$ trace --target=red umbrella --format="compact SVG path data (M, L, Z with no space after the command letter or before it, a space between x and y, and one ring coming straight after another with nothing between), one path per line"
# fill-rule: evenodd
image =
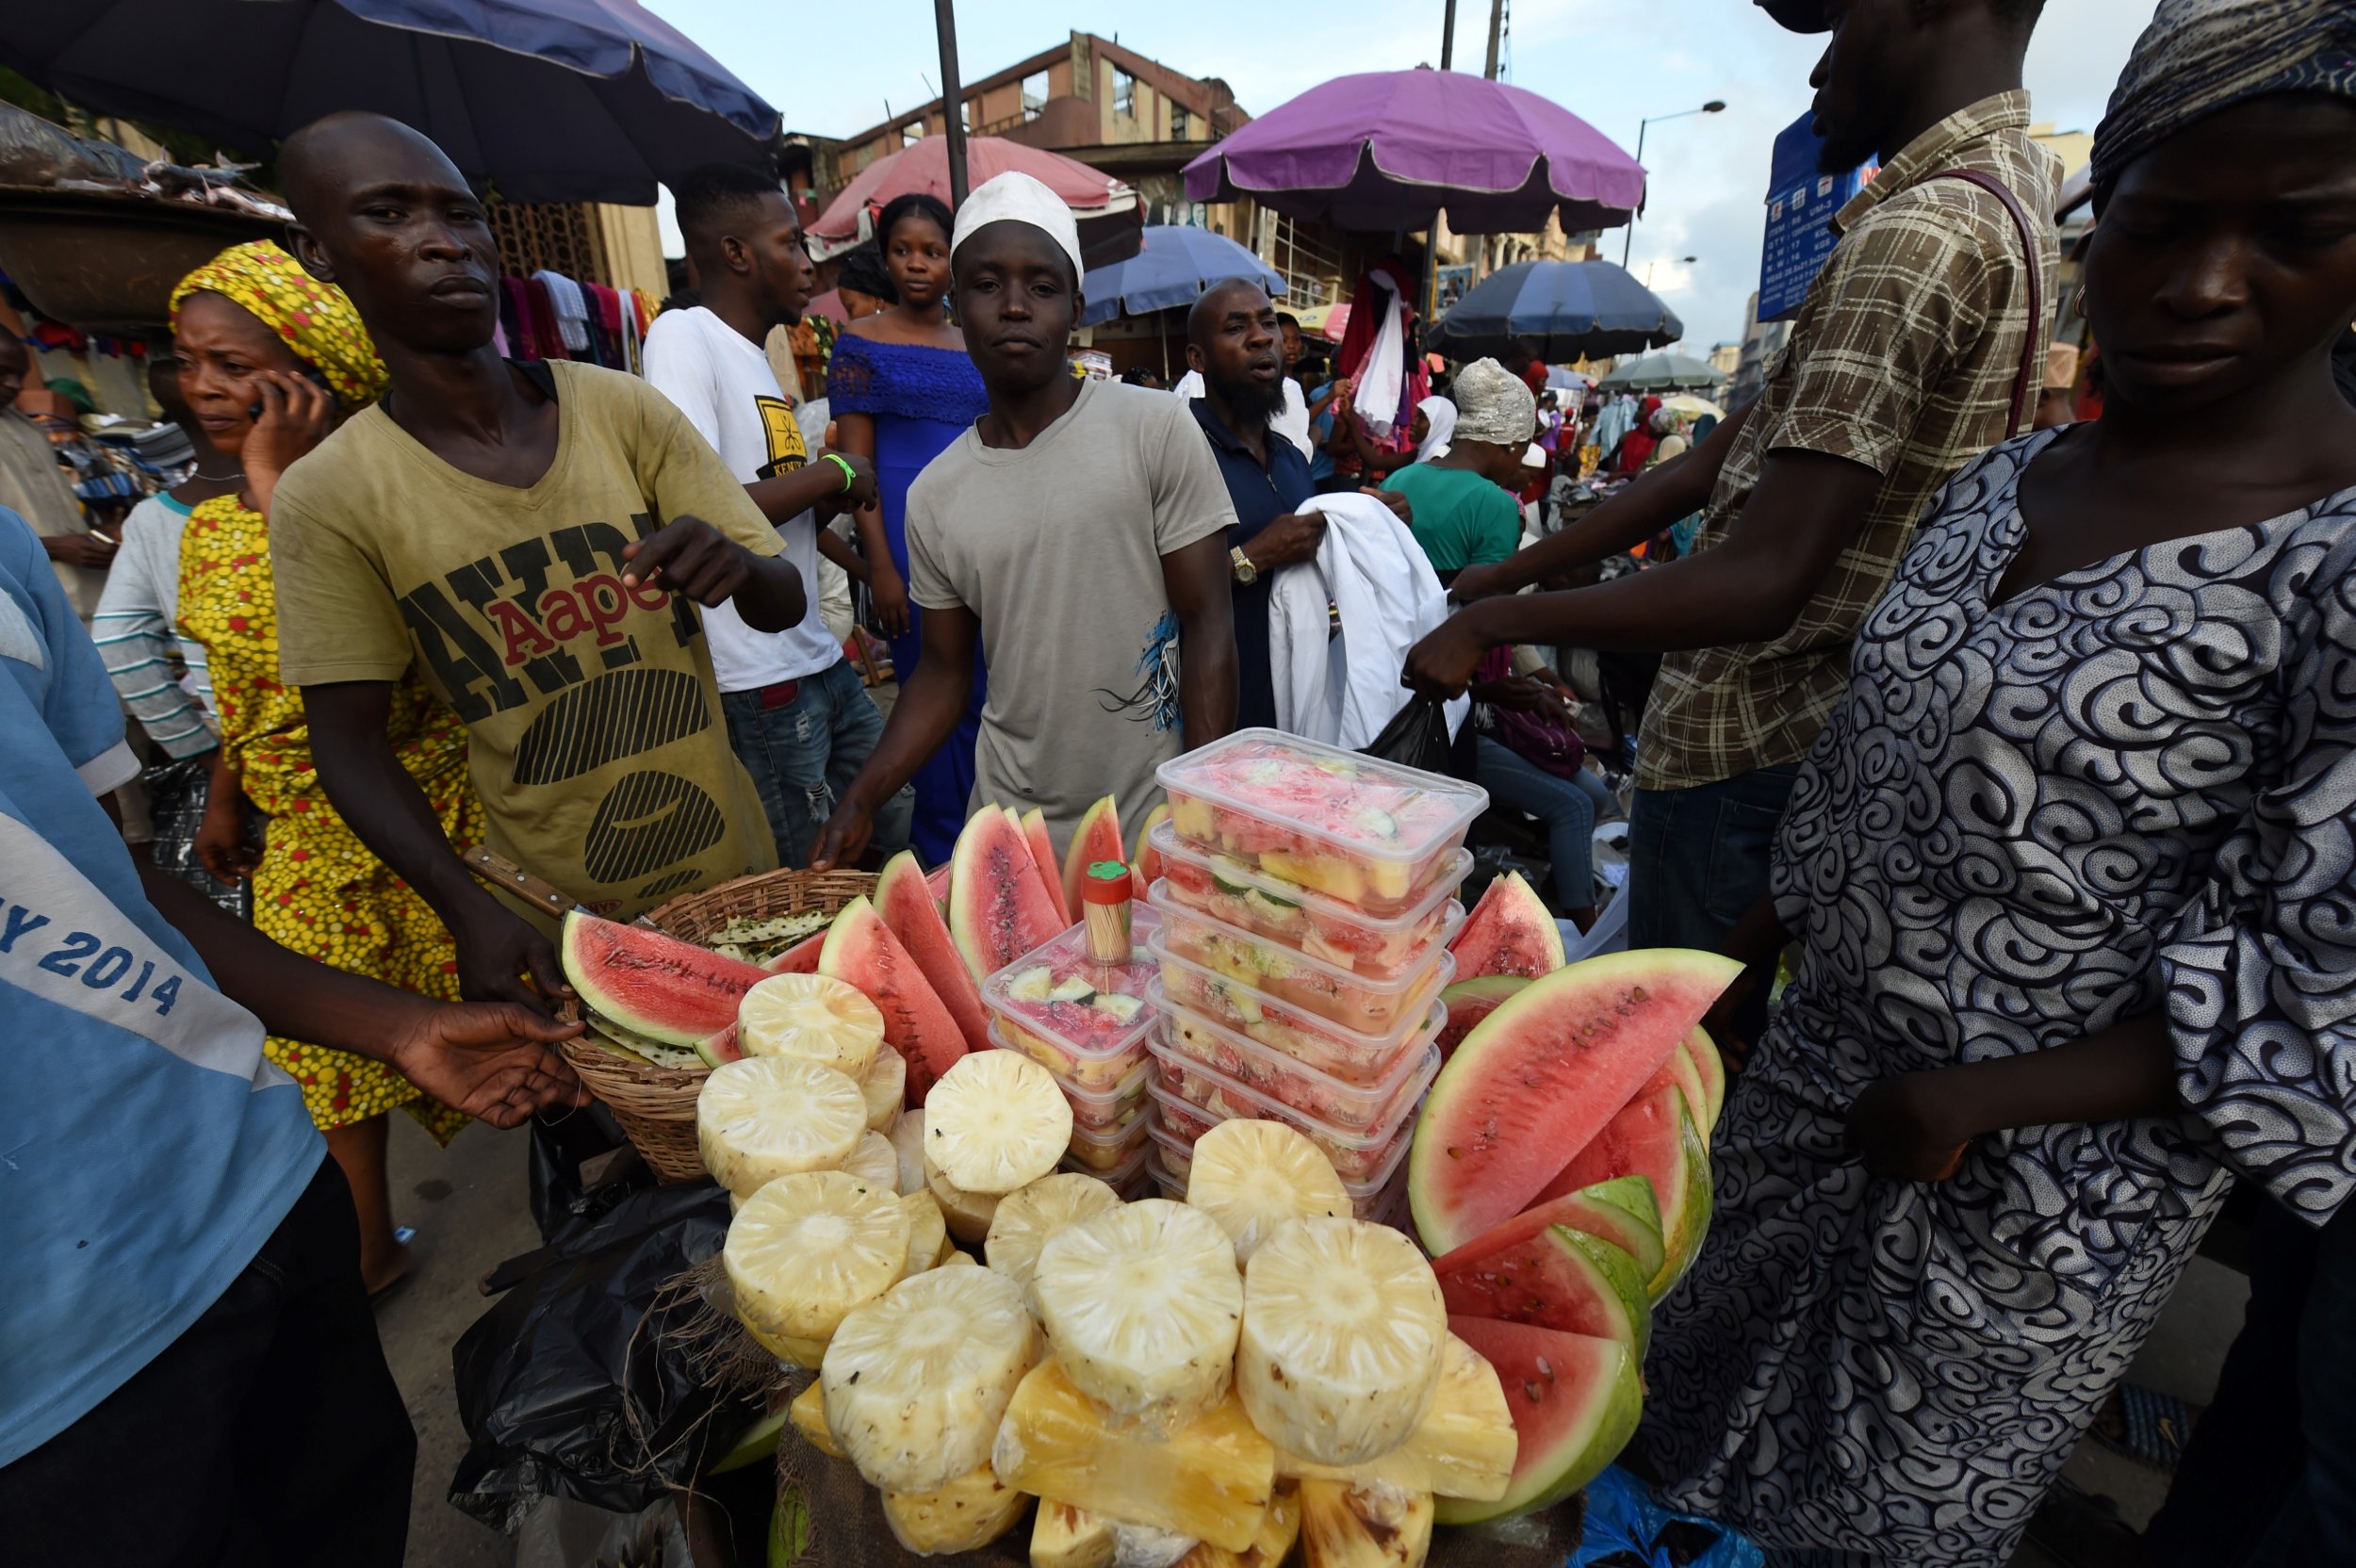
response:
M1016 170L1038 178L1067 203L1077 218L1086 267L1092 269L1138 254L1142 216L1135 190L1121 180L1061 155L996 138L967 138L965 157L972 188L1001 173ZM884 205L902 194L920 190L951 201L946 139L928 137L867 167L840 193L808 232L812 255L822 260L848 252L872 235L874 219Z

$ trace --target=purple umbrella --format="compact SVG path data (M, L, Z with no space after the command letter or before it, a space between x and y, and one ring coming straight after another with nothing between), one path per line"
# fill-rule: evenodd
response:
M1442 207L1458 234L1536 232L1555 213L1569 233L1624 223L1644 200L1644 172L1635 160L1580 119L1533 91L1462 73L1421 69L1344 76L1318 86L1261 116L1188 164L1185 172L1189 200L1219 203L1246 196L1301 220L1330 217L1344 229L1376 232L1428 229Z

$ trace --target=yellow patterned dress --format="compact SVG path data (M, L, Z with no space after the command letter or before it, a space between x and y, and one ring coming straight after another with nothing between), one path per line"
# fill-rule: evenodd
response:
M315 771L300 694L280 684L275 594L266 520L233 496L200 503L185 527L180 558L178 621L181 630L206 648L225 753L254 805L270 817L262 858L253 873L253 923L277 942L331 966L440 1000L458 997L452 938L430 906L355 837L333 808ZM340 1051L272 1037L264 1051L301 1084L313 1120L324 1132L401 1106L445 1144L468 1119L429 1098L389 1066ZM459 847L482 841L485 814L468 781L466 735L455 716L412 676L395 688L387 727L395 751L430 803L449 841Z

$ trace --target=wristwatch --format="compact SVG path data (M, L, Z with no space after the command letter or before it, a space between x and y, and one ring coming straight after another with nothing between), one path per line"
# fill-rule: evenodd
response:
M1240 547L1231 547L1230 554L1233 576L1237 584L1250 585L1256 581L1260 571Z

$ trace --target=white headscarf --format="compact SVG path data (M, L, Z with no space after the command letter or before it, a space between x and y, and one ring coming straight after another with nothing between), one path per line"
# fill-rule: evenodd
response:
M1018 171L997 175L972 191L956 215L951 246L952 257L978 229L992 222L1012 220L1040 229L1065 252L1072 263L1075 280L1085 271L1075 219L1070 207L1039 179Z
M1427 416L1427 434L1417 448L1413 461L1418 463L1430 461L1447 449L1453 435L1458 420L1458 411L1455 403L1446 397L1433 395L1422 399L1415 407Z

